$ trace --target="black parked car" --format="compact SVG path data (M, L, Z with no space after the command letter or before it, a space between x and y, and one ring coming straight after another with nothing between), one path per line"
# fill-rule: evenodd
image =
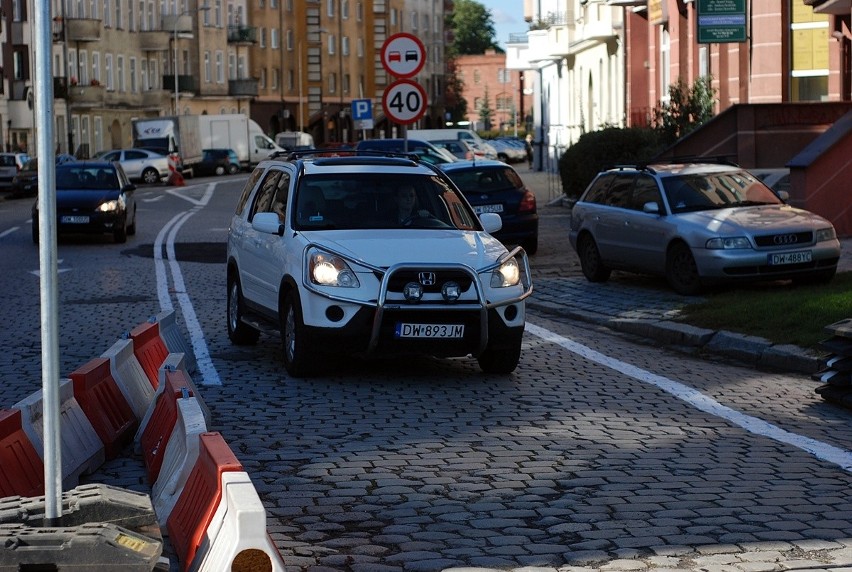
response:
M134 196L135 185L131 183L118 162L86 161L65 163L56 167L56 201L57 233L112 234L116 242L125 243L128 236L136 233L136 206ZM32 236L34 244L39 242L39 220L38 201L32 207Z
M231 149L218 148L214 149L203 149L202 161L195 166L194 173L200 176L209 175L215 175L220 176L226 174L235 174L240 171L241 166L236 152Z
M37 159L34 158L29 160L12 180L11 185L11 191L14 196L32 196L36 194L38 187L38 183L37 179L38 173ZM55 159L56 165L60 165L76 161L75 156L68 154L58 154Z
M538 247L538 216L535 195L524 183L514 168L500 161L488 160L460 161L444 164L439 166L459 188L478 214L487 213L498 213L502 218L502 228L492 235L505 244L520 244L529 255L535 255Z

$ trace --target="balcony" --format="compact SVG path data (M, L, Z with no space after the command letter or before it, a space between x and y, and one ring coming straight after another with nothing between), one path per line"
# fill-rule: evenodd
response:
M257 28L252 26L236 25L229 25L227 31L227 42L230 44L255 44L257 41Z
M145 108L151 108L166 109L170 108L172 95L171 93L163 89L157 90L149 90L141 92L141 106Z
M139 41L139 48L143 51L150 52L163 51L168 49L171 36L172 35L164 30L155 30L151 31L143 31L138 33Z
M70 18L65 20L66 28L66 37L68 41L79 42L88 42L99 41L101 37L102 23L100 19L77 18Z
M99 85L95 86L90 85L86 86L77 85L68 88L68 98L69 102L75 105L88 106L99 106L104 104L106 91L104 86Z
M246 78L240 79L229 80L229 86L228 95L240 97L256 97L258 94L258 80L253 78Z
M172 33L191 34L193 31L193 21L190 14L185 14L181 15L163 15L161 19L161 29Z
M195 77L191 75L178 75L178 88L180 93L185 94L193 93L197 91L197 82ZM167 91L173 92L175 88L174 75L162 75L162 81L163 89Z

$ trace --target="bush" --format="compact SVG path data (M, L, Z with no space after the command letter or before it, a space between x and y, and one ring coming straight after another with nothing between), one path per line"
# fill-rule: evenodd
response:
M577 199L600 170L620 164L633 164L647 162L665 147L664 143L659 132L649 128L607 128L602 130L583 134L559 159L558 165L564 193L569 198Z

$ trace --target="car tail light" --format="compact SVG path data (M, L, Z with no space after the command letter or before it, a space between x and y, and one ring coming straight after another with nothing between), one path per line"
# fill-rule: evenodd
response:
M532 212L536 211L536 201L535 196L529 189L525 189L524 195L521 200L519 205L518 212Z

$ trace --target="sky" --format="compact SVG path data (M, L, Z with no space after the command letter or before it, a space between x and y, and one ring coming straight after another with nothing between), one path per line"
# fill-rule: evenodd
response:
M495 40L504 50L510 34L515 33L525 33L529 28L528 23L524 21L524 0L479 0L491 13L496 33Z

